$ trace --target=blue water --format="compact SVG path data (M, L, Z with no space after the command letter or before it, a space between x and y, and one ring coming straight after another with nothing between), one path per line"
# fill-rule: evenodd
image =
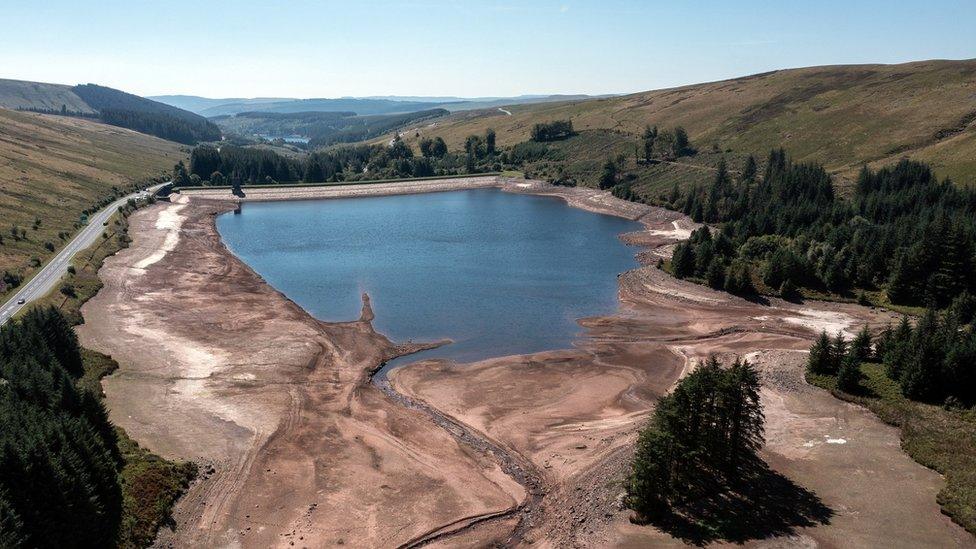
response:
M442 357L464 362L496 356L568 348L580 331L576 319L616 311L617 275L636 266L633 249L622 244L617 235L640 228L636 222L575 209L556 198L519 195L490 189L413 195L292 202L245 203L239 215L223 214L216 225L227 246L275 287L320 320L341 321L358 319L363 291L370 295L377 329L395 341L453 340L452 344L423 353L423 357Z

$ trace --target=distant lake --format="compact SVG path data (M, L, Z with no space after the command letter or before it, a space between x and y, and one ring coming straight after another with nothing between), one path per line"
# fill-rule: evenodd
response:
M394 341L452 339L455 343L423 353L423 357L445 357L464 362L491 357L570 347L580 330L577 318L614 312L617 307L617 275L636 266L633 248L625 247L617 235L641 228L637 222L571 208L560 199L507 193L494 189L395 196L309 201L245 203L240 214L223 214L216 223L225 244L272 285L322 321L347 321L359 318L362 292L369 293L376 317L373 325Z
M300 144L307 144L311 141L309 137L300 136L296 135L284 136L274 136L266 134L258 134L258 137L269 141L273 141L277 139L282 139L285 143Z

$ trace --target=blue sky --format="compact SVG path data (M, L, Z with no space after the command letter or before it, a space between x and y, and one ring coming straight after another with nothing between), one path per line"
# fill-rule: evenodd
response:
M445 95L476 96L551 93L622 93L714 80L782 68L827 64L890 63L936 58L976 58L976 1L722 2L607 0L451 1L447 0L273 1L242 0L43 2L4 0L0 13L5 31L0 35L0 77L73 84L95 82L143 95L179 93L219 97L332 97L352 95Z

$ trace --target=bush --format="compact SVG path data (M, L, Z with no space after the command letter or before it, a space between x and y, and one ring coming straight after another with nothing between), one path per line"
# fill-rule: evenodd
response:
M538 123L534 125L531 131L531 140L538 142L546 142L564 139L570 137L575 134L571 120L560 120L547 123Z

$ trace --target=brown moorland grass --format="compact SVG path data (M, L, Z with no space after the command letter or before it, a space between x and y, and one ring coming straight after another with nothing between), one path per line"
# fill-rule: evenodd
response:
M965 184L976 182L976 110L973 100L976 89L976 60L949 61L935 60L892 65L825 66L776 71L722 81L640 93L612 98L506 107L511 116L494 109L459 113L403 132L405 140L418 141L417 136L442 136L452 149L462 148L466 135L483 133L487 128L495 128L500 147L527 140L534 123L571 118L577 131L600 130L619 132L629 144L628 152L633 155L633 142L646 125L685 127L698 150L717 148L741 156L752 153L764 156L773 147L785 147L798 161L817 161L846 180L852 178L863 163L887 163L907 155L932 163L937 173Z
M54 254L45 244L58 250L76 231L82 212L118 190L126 190L167 172L177 161L186 157L186 151L177 144L131 131L85 120L0 109L0 237L0 271L7 270L27 277L33 273L32 259L42 262ZM26 238L14 238L11 232L13 225L26 232Z

